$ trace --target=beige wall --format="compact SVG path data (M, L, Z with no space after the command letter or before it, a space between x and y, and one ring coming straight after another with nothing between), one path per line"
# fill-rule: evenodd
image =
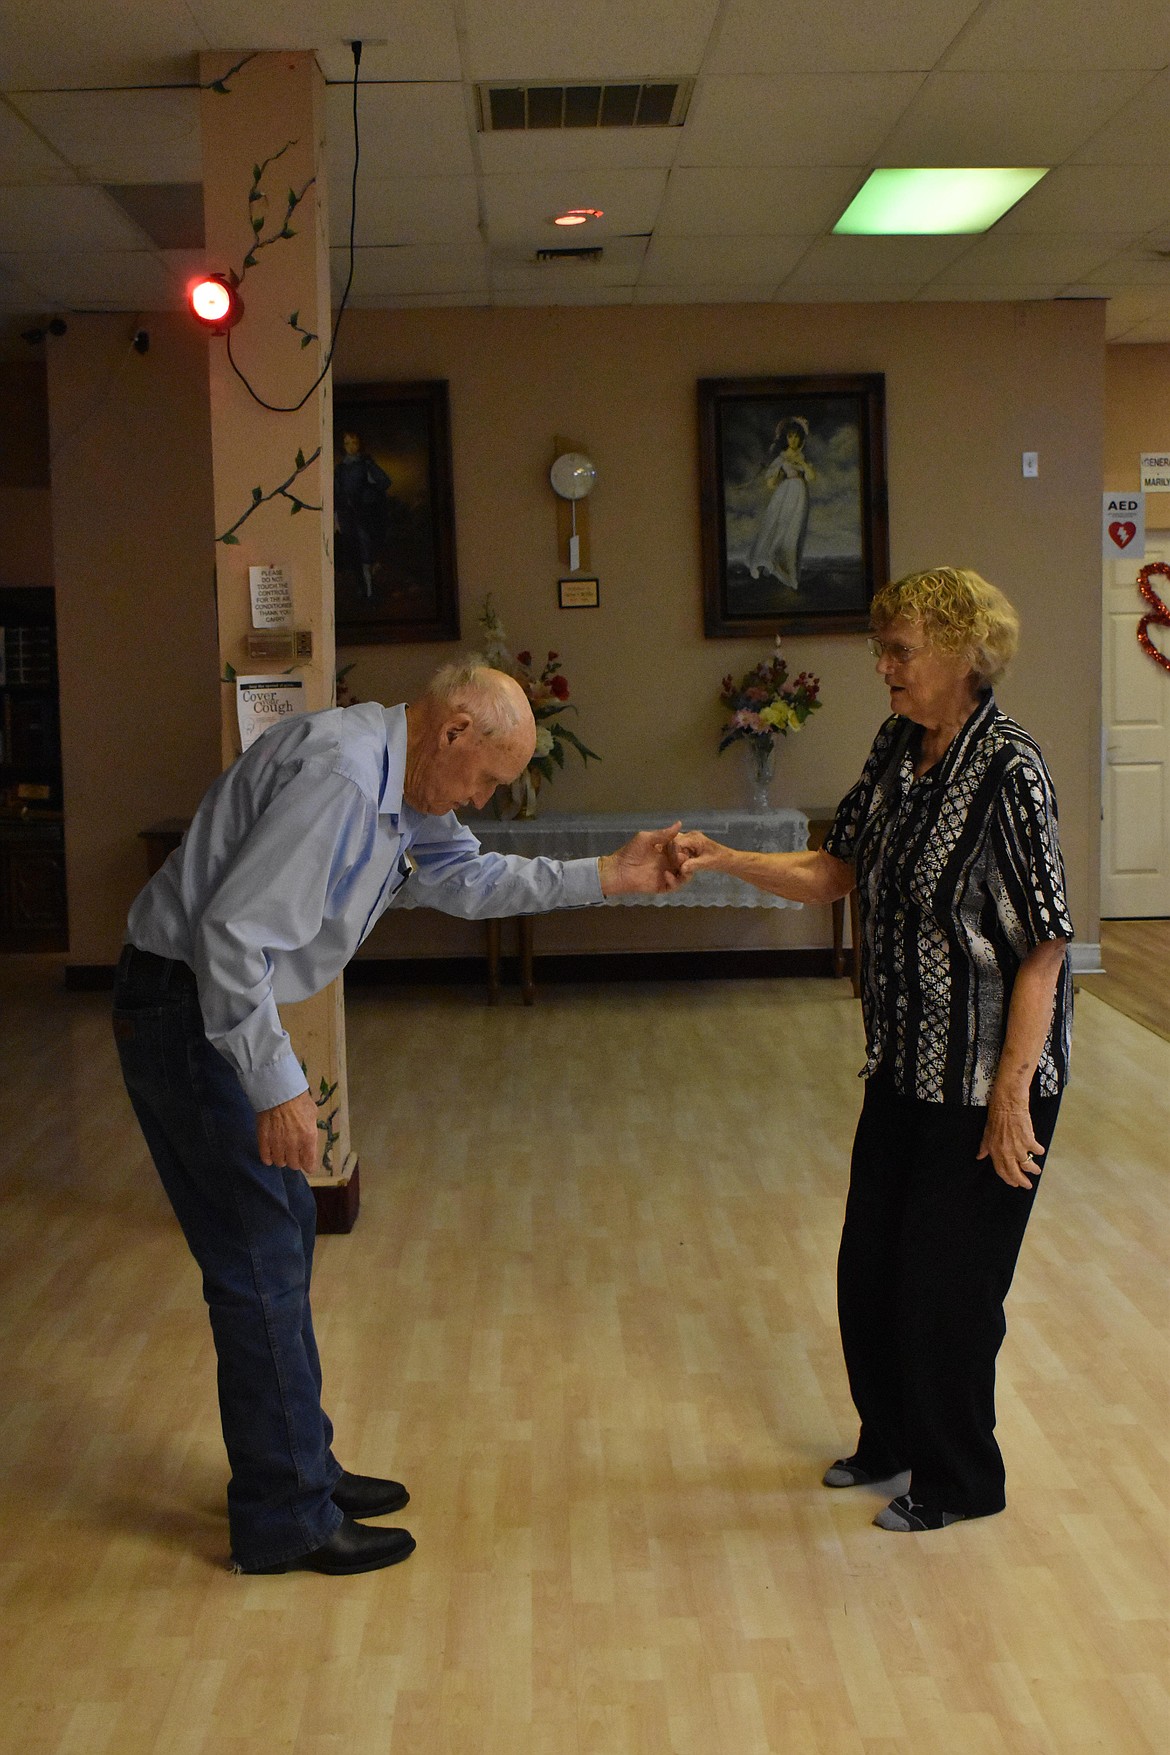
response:
M1075 917L1082 940L1098 938L1099 497L1102 483L1103 306L1092 302L1021 304L353 312L346 317L334 369L339 382L445 377L451 388L459 561L466 646L485 591L493 591L513 645L562 652L585 736L605 761L557 776L550 802L563 808L676 810L742 800L746 786L738 749L716 756L718 680L763 655L764 642L702 637L694 380L701 376L880 370L887 378L891 561L896 572L946 560L975 566L1004 587L1022 610L1025 645L1000 701L1040 737L1056 779ZM151 319L151 353L129 353L129 318L79 317L49 353L54 446L54 538L61 627L72 962L112 961L143 866L137 831L155 817L188 813L218 768L206 346L178 317ZM820 672L826 706L807 729L780 745L779 803L830 804L853 782L885 706L860 637L791 639L792 666ZM553 917L539 926L538 948L827 943L827 911L615 910ZM602 580L601 610L563 613L556 608L555 507L546 474L555 433L588 446L600 469L592 507L593 563ZM349 648L356 694L389 702L411 695L451 646ZM368 954L478 950L479 929L416 914L387 918L369 940ZM1040 480L1021 479L1021 450L1040 452Z
M742 751L716 755L719 680L726 669L743 670L767 649L760 640L705 640L701 620L695 395L697 377L875 370L886 373L892 569L895 574L940 561L972 565L1003 586L1023 613L1024 647L1000 701L1040 738L1056 778L1075 917L1081 938L1097 939L1099 617L1103 306L1094 302L1021 304L354 312L346 318L334 368L338 383L442 376L450 380L463 629L469 645L484 592L492 591L514 648L561 651L587 741L606 758L599 766L571 766L551 788L556 806L599 810L638 805L670 813L744 799ZM800 736L781 743L775 801L806 806L836 801L855 778L885 706L860 636L790 640L790 663L822 675L824 709ZM823 911L773 915L696 912L668 923L623 910L604 921L567 916L541 924L539 945L826 942ZM591 503L593 566L601 577L601 610L563 613L556 606L555 508L546 472L557 432L588 448L600 474ZM418 688L449 646L350 647L338 659L358 662L350 681L360 698L399 700ZM371 955L405 951L420 922L387 919L368 944ZM442 925L444 946L469 950L479 941L467 928ZM1022 479L1022 450L1040 452L1040 480Z
M146 876L139 830L159 817L190 813L219 768L217 658L214 621L213 552L206 340L177 315L150 318L151 351L142 357L129 348L134 322L126 316L70 316L69 333L49 350L49 398L53 439L53 525L61 687L71 964L115 962L129 904Z
M1142 452L1170 452L1170 345L1119 345L1106 349L1105 386L1104 488L1108 491L1138 490L1140 483L1140 456ZM1147 495L1146 514L1147 529L1170 529L1170 492Z

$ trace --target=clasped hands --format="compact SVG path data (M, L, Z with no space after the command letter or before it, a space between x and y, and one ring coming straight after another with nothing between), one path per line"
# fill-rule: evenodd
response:
M627 894L660 894L675 890L688 881L695 871L715 868L717 845L699 831L683 831L681 822L677 821L665 829L639 832L612 854L604 856L597 862L603 893L606 897Z

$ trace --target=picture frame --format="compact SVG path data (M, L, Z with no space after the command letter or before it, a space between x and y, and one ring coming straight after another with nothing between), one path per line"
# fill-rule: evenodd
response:
M600 585L598 576L573 576L559 578L558 583L558 608L563 609L600 608Z
M338 645L457 641L460 633L448 384L444 379L393 383L336 385L334 392L334 563L336 636Z
M864 632L869 628L869 603L889 572L884 380L882 373L698 380L698 401L704 630L708 638Z

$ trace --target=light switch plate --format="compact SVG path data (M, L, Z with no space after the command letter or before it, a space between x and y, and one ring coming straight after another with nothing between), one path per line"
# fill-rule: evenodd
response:
M1023 451L1022 456L1022 473L1024 478L1038 478L1038 453L1034 451Z

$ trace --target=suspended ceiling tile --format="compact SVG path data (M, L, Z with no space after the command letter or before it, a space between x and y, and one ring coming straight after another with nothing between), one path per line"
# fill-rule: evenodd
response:
M364 39L360 79L383 77L405 80L440 80L461 78L454 5L450 0L430 0L421 6L417 0L282 0L278 7L269 0L190 0L192 11L213 42L226 45L239 44L260 50L315 48L327 79L351 80L354 64L349 43L356 38ZM380 47L372 39L383 39Z
M485 132L477 137L478 156L484 172L489 175L508 173L534 175L565 171L622 170L668 168L674 163L684 130L674 127L620 128L551 130Z
M68 91L17 96L11 101L85 180L106 183L180 183L202 180L202 165L198 92L192 89L96 92Z
M635 297L635 289L629 284L608 286L598 285L587 288L559 289L554 298L548 290L503 288L493 290L492 301L497 307L587 306L631 304Z
M813 243L812 237L734 237L660 238L656 235L648 249L641 281L660 286L726 283L777 285L792 269Z
M1145 84L1136 95L1074 154L1072 162L1119 166L1159 164L1170 168L1170 72L1165 72Z
M1080 283L1087 287L1164 287L1170 290L1170 245L1163 239L1159 245L1152 242L1137 246L1103 261L1090 271L1080 277Z
M872 0L860 7L855 0L825 0L814 6L791 7L778 15L774 0L732 0L724 16L718 41L708 60L709 71L724 73L866 72L930 69L977 7L977 0Z
M363 162L383 177L397 175L471 175L475 170L464 91L458 84L423 83L412 85L368 85L359 90L358 116ZM326 93L326 129L328 168L331 181L348 177L352 172L353 150L351 93L343 86L330 86Z
M993 166L1056 165L1079 147L1139 90L1146 76L1140 73L1016 72L945 72L933 73L881 147L880 163L891 166L944 165Z
M196 78L196 55L212 43L199 28L184 0L152 0L148 3L78 5L78 0L10 0L4 8L0 47L0 87L7 91L88 87L121 87L190 81Z
M607 237L652 231L665 194L667 172L659 170L620 171L566 172L540 176L486 176L482 182L486 230L493 244L516 238L537 239L548 247L588 246ZM600 209L605 217L580 227L560 228L552 224L553 217L568 208L584 206Z
M0 188L0 250L25 251L41 249L48 240L57 240L61 252L89 249L103 250L142 250L145 237L101 190L78 186L46 185L36 187Z
M490 294L482 289L421 295L407 294L386 294L366 299L352 297L348 309L393 309L398 310L448 308L487 308L490 304Z
M966 237L826 237L814 242L784 285L785 293L802 285L840 286L878 284L903 287L905 296L963 255L972 241Z
M510 0L466 0L464 70L470 80L567 81L637 79L695 74L700 66L718 10L718 0L577 0L570 6L562 0L526 0L522 8Z
M919 73L786 77L760 76L722 76L706 78L693 101L676 162L681 166L862 166L870 161L923 82Z
M1065 69L1094 70L1160 69L1170 61L1170 10L1164 0L1109 0L1109 5L1087 5L1084 0L989 0L946 57L947 68L1011 71Z
M0 258L0 310L25 314L37 312L43 307L44 300L40 290L21 277L16 270L16 259Z
M1170 342L1170 308L1161 316L1140 322L1117 336L1112 336L1107 332L1107 340L1116 341L1123 345L1144 344L1162 344Z
M136 312L168 308L172 289L161 257L153 251L22 252L15 260L17 273L42 290L49 304L65 310L104 310Z
M74 170L51 147L41 140L20 114L0 97L0 184L64 182L69 183L76 181Z
M981 303L986 302L1022 302L1053 299L1062 289L1062 282L1034 283L1030 282L1014 283L979 280L973 276L969 282L944 283L941 279L933 280L916 295L916 303L945 302Z
M634 302L639 305L710 304L730 304L743 305L769 303L773 300L775 282L769 281L765 283L728 283L677 285L640 283L634 291Z
M476 180L472 177L404 177L387 179L358 175L356 242L363 246L421 243L475 243L478 236L479 211ZM350 184L338 178L329 187L329 216L331 241L337 247L348 243L350 217Z
M1079 238L997 235L978 238L960 260L941 271L932 286L961 282L976 283L1053 283L1058 286L1086 277L1091 270L1115 255L1128 239L1097 235Z
M791 276L774 295L775 302L789 304L828 304L885 303L904 302L911 296L905 282L891 283L874 282L857 283L825 281L794 284Z
M418 294L486 291L487 285L485 253L482 246L419 245L393 248L370 248L357 251L355 261L354 298L365 300L392 293ZM331 253L332 281L335 296L341 293L348 271L348 250L333 249Z
M1137 161L1127 166L1075 164L1056 166L998 223L995 234L1081 234L1087 232L1142 233L1170 219L1170 170L1148 162Z
M1127 336L1143 325L1170 322L1170 297L1147 291L1142 290L1120 293L1109 298L1106 316L1106 340L1112 340L1123 334Z
M739 234L775 235L816 234L834 224L860 185L861 173L849 167L794 167L763 169L678 167L671 175L663 209L656 230L657 237Z
M631 286L637 281L646 253L646 240L642 238L617 238L603 245L601 260L536 263L529 253L517 247L493 250L491 258L491 282L494 290L529 290L543 293L550 298L563 292L588 292L591 288Z

